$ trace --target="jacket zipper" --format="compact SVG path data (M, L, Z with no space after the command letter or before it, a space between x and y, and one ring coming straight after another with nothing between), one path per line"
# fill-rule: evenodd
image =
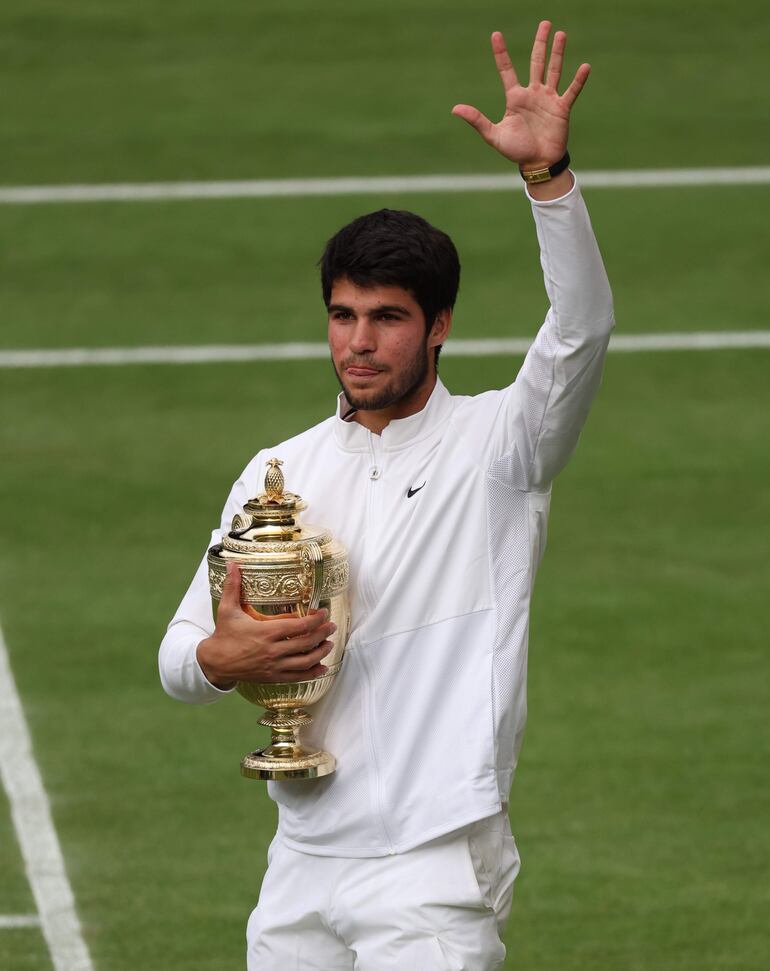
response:
M367 501L366 548L363 562L361 592L367 614L371 611L376 601L376 595L368 566L370 560L371 540L371 533L375 517L375 490L381 475L381 467L379 462L373 433L367 430L370 459L370 464L368 472ZM396 852L389 832L382 808L381 772L372 727L374 706L373 681L364 648L356 652L366 681L364 696L366 700L367 740L375 778L375 786L376 810L384 840L391 855Z

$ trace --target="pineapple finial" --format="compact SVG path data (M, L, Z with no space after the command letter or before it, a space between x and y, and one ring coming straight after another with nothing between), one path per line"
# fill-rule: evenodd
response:
M284 477L280 467L283 463L281 459L272 458L267 462L268 470L265 477L265 494L268 502L280 502L284 497Z

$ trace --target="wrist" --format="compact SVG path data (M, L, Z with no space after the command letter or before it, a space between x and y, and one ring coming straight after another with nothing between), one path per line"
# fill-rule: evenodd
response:
M196 660L205 678L211 685L219 690L227 691L235 687L236 681L227 678L217 664L217 647L214 639L215 634L200 641L196 649Z
M569 169L546 182L526 185L525 190L530 200L537 202L546 202L565 197L572 189L576 181L572 173Z
M567 170L571 161L569 152L565 150L564 154L557 161L533 162L519 163L519 170L523 179L528 186L544 183L556 178Z

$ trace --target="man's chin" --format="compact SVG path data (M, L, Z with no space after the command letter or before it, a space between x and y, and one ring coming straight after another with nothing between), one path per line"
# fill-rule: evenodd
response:
M357 387L347 379L343 381L335 367L335 373L344 394L352 409L360 411L380 411L408 401L417 393L426 379L427 365L427 358L424 357L415 362L416 366L402 376L404 380L399 382L393 375L384 376L384 372L379 372L376 380L361 378L361 386ZM374 382L366 387L370 380Z
M378 410L385 408L394 403L391 396L376 392L355 391L343 386L343 390L346 398L351 407L359 411L371 411Z

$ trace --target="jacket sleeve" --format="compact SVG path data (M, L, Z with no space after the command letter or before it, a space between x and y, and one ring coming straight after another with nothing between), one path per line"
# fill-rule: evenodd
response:
M603 263L577 181L564 197L542 202L531 199L546 289L551 305L507 398L502 425L506 441L498 453L508 452L506 463L516 488L543 492L567 462L574 449L600 381L604 357L614 323L612 297Z
M206 678L197 661L197 649L199 642L214 632L214 620L209 588L207 560L205 553L192 581L167 629L159 649L159 669L162 686L171 697L183 702L203 704L215 701L234 690L224 691L211 684ZM234 484L223 509L219 529L212 532L210 545L220 542L223 534L230 529L233 516L240 511L251 494L249 487L255 477L254 469L259 465L257 456L247 467L239 480Z

